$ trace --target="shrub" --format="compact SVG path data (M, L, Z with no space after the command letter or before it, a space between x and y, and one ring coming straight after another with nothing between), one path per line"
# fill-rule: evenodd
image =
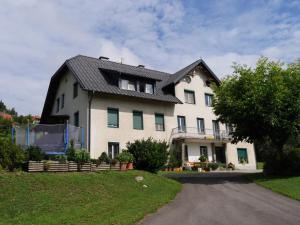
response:
M86 163L90 161L90 156L88 152L84 149L77 149L79 150L75 150L75 159L74 161L80 165L84 165L82 164Z
M76 151L73 147L72 145L70 148L69 147L66 153L67 159L69 161L75 161L76 155L75 157L76 154L75 153Z
M123 163L133 162L133 155L129 152L125 150L123 150L117 157L118 161L119 161Z
M58 155L57 154L56 159L59 163L63 164L67 162L67 157L64 155Z
M207 157L205 155L201 155L199 158L200 162L207 162Z
M168 146L166 142L164 141L162 142L154 140L151 138L147 138L149 139L136 140L135 142L131 143L127 143L127 150L133 155L134 159L134 165L136 169L149 171L150 172L155 173L167 162L168 152L167 153Z
M34 161L40 161L44 159L45 159L45 153L37 146L29 146L26 150L27 158L28 162L29 160Z
M266 161L264 167L264 171L266 174L273 175L299 175L300 173L300 148L296 148L291 146L286 146L282 155L281 155L277 152L270 155L268 159Z
M4 168L2 169L7 169L10 171L12 171L17 168L20 168L25 159L25 154L23 150L17 145L13 143L12 142L11 140L7 139L0 139L0 167Z
M102 152L99 158L98 158L101 164L103 162L109 163L110 162L110 158L108 156L106 152Z
M213 171L218 169L219 165L218 163L208 163L208 169L209 167L212 171L213 169Z

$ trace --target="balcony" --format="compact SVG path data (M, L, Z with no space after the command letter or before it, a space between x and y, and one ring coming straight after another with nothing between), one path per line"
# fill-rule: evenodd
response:
M173 129L172 130L170 139L171 138L172 140L177 139L187 139L204 140L211 141L228 142L231 140L231 136L228 131L223 130L215 131L211 129L200 130L196 127L187 127L183 128L177 127Z

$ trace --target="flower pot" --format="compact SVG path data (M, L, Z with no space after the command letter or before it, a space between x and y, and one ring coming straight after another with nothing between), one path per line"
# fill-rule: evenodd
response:
M127 168L128 170L132 170L133 168L133 164L134 163L131 162L127 163Z
M127 169L127 163L121 162L120 165L120 170L122 171L126 171Z

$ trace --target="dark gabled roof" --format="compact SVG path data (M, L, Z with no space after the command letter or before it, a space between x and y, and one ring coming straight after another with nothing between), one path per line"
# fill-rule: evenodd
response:
M193 70L197 66L202 65L216 81L218 84L220 81L214 73L210 69L202 59L196 61L188 66L173 74L163 72L140 67L133 66L110 61L79 55L65 61L65 62L52 77L49 85L47 94L42 114L41 123L46 122L46 118L50 116L56 92L59 84L60 78L66 71L71 71L83 90L99 93L107 94L120 95L131 97L172 103L174 104L182 102L174 96L174 92L169 88L170 84L176 84L187 74ZM156 81L156 90L154 94L150 94L127 90L120 89L116 84L111 82L115 74L123 75L137 77L141 79Z
M172 75L167 73L128 65L114 62L106 60L102 60L85 56L80 55L66 61L66 66L70 69L77 79L81 86L84 90L110 94L123 95L133 97L139 97L145 99L155 100L164 102L177 103L181 103L180 100L171 94L162 91L162 84ZM143 78L152 80L157 81L156 86L156 90L154 94L145 93L126 90L121 89L116 85L112 84L107 81L105 74L108 71L113 71L122 74L137 76Z
M174 84L174 85L179 82L182 78L193 70L198 66L201 65L212 77L216 82L218 84L222 83L221 82L219 79L202 59L200 59L178 71L171 76L170 77L164 84L164 87L166 87L172 84Z

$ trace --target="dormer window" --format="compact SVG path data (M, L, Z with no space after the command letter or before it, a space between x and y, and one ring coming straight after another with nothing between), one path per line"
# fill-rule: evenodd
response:
M145 93L152 94L154 93L154 89L153 84L150 84L146 83L145 88Z
M121 81L120 88L126 90L136 91L136 86L135 82L124 79L121 79Z

